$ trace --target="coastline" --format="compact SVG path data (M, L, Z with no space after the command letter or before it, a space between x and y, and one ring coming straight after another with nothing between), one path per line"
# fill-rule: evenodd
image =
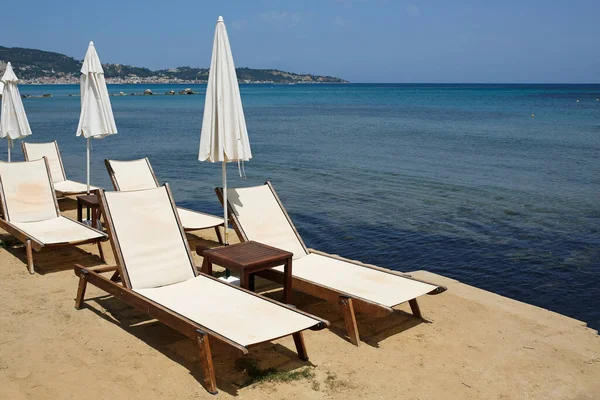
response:
M115 85L134 85L151 84L155 85L172 84L178 85L179 84L207 84L207 80L174 80L164 81L159 79L153 80L134 81L113 79L107 79L105 83ZM240 80L239 84L269 84L286 86L287 85L343 85L353 83L348 81L340 82L314 82L310 81L304 82L287 82L265 81L255 81ZM79 80L71 80L65 81L57 80L45 82L40 82L37 80L20 80L18 84L25 85L78 85L80 84Z

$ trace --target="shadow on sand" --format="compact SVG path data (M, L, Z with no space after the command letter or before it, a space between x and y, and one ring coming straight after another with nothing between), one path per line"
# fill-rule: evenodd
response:
M198 360L198 349L194 342L185 336L134 308L110 296L102 296L86 299L83 310L89 310L105 320L119 326L127 332L144 342L170 359L186 368L198 382L202 381L201 369ZM211 347L218 389L236 397L239 389L247 385L249 377L245 371L239 369L238 365L243 364L235 362L241 358L250 359L264 369L274 368L278 371L287 372L303 367L314 366L312 363L303 361L298 358L297 353L280 344L269 342L251 346L249 354L244 355L236 349L216 340L211 340ZM95 302L101 309L94 307ZM107 310L106 314L102 309Z
M88 267L95 266L103 264L95 244L92 248L96 250L95 254L91 253L73 245L71 246L43 248L41 251L33 253L34 267L35 272L41 275L72 269L75 264L79 264ZM23 268L27 271L27 259L25 246L13 237L7 234L0 235L0 240L5 244L5 248L9 254L20 260L23 264ZM103 247L105 254L107 249Z

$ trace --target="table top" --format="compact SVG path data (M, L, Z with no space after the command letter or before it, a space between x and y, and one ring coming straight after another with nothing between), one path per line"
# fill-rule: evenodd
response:
M77 200L82 203L89 206L99 206L99 202L97 197L94 193L89 195L83 195L77 196Z
M211 261L218 264L223 262L230 263L246 268L285 260L292 257L293 253L270 246L254 241L247 242L203 250L204 257L209 257Z

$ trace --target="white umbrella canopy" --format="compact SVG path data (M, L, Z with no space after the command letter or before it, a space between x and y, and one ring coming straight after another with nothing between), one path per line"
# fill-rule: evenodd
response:
M227 186L226 163L234 161L247 161L252 158L246 125L236 73L228 37L223 17L219 17L216 26L212 56L207 87L199 151L199 161L221 162L224 193L225 244L228 244L227 201Z
M11 149L12 141L32 134L31 130L17 85L18 80L9 61L7 65L5 72L1 80L2 90L2 110L0 116L0 137L8 139L8 161L11 162Z
M83 136L86 138L87 158L87 191L89 195L90 181L90 138L94 138L101 139L109 135L118 133L112 110L104 75L103 69L93 42L90 42L82 67L81 72L80 90L81 92L81 110L79 123L76 134L78 136Z

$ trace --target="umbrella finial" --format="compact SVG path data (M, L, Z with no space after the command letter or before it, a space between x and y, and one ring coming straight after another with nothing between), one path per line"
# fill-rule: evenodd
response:
M93 41L90 41L89 46L94 46L94 45Z
M217 22L224 22L224 20L222 16L219 16Z

